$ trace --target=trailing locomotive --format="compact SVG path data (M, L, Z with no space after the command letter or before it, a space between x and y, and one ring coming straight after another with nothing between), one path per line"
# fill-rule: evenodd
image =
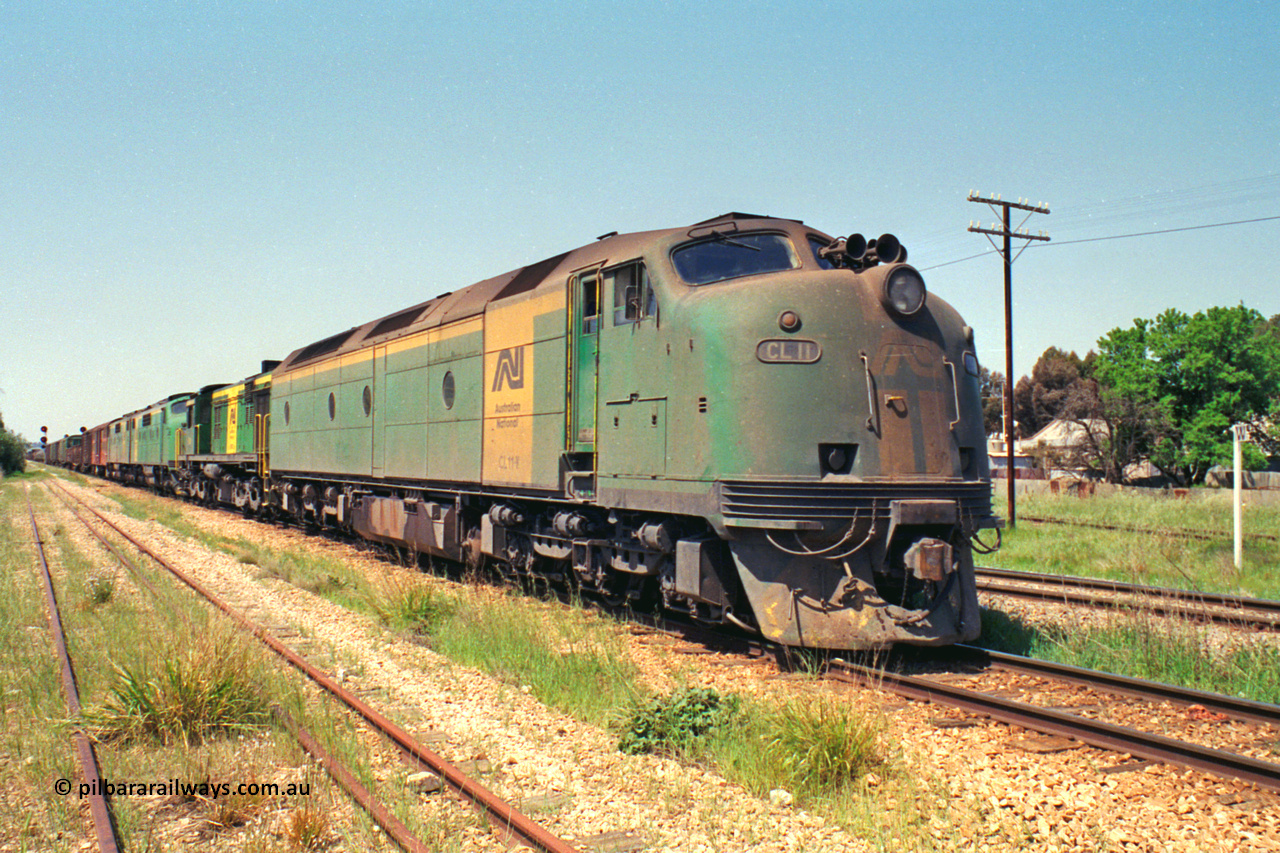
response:
M892 643L941 644L974 638L980 629L970 543L982 528L994 527L972 328L926 287L894 237L834 239L797 221L732 213L688 227L603 237L587 245L306 345L241 383L180 394L105 425L106 462L88 468L256 513L287 516L472 565L489 562L508 574L572 583L610 598L682 611L708 623L738 625L785 645L838 649L881 647Z

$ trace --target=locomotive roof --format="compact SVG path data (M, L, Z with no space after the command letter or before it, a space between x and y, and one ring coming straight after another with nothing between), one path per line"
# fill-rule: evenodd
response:
M278 372L282 374L296 367L318 360L481 314L491 301L508 298L531 291L550 279L562 277L573 271L611 261L623 261L640 256L655 243L667 239L702 236L694 231L708 233L710 226L723 222L758 221L763 225L774 223L803 224L801 220L787 219L737 212L730 212L694 224L673 228L624 234L610 233L587 245L439 296L320 340L293 351L279 366Z

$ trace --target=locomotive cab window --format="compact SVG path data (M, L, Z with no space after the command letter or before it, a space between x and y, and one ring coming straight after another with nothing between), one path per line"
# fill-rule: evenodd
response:
M830 245L829 241L811 235L808 239L809 244L818 267L825 270L835 269L834 264L828 259L824 258L819 254L820 250L825 248Z
M671 257L677 272L684 281L692 285L703 285L740 277L796 269L800 266L799 256L790 239L782 234L772 233L724 234L718 232L709 237L673 249Z
M657 309L656 296L652 288L646 266L641 262L635 262L605 271L604 275L605 291L612 291L614 300L613 325L617 326L637 322L642 319L656 315Z
M581 292L582 318L582 333L587 334L593 334L599 331L599 278L596 272L583 273L579 278L579 285Z

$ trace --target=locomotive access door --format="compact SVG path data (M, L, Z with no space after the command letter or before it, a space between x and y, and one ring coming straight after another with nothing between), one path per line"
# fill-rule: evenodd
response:
M953 391L942 353L931 347L891 342L881 347L871 367L876 409L873 415L880 438L880 468L883 475L952 475L959 469L952 432L944 427L951 419L949 404Z
M570 325L571 368L570 377L570 409L565 449L571 453L595 453L596 434L597 386L599 351L599 333L601 321L599 270L590 270L574 276L570 281L570 300L572 307Z
M374 347L373 362L372 403L373 428L371 430L371 460L370 473L373 478L380 478L384 476L386 415L380 399L386 383L387 346L383 345Z

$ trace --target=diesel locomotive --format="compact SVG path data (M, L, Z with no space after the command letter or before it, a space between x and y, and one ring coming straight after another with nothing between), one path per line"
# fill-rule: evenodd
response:
M897 643L942 644L972 639L980 632L972 554L980 530L995 527L972 329L926 286L894 236L833 238L796 220L732 213L682 228L602 236L586 246L441 296L300 348L242 382L178 394L88 431L76 445L80 468L260 514L349 530L369 539L476 566L485 562L510 575L571 584L613 600L685 612L706 623L737 626L791 647L866 649Z

